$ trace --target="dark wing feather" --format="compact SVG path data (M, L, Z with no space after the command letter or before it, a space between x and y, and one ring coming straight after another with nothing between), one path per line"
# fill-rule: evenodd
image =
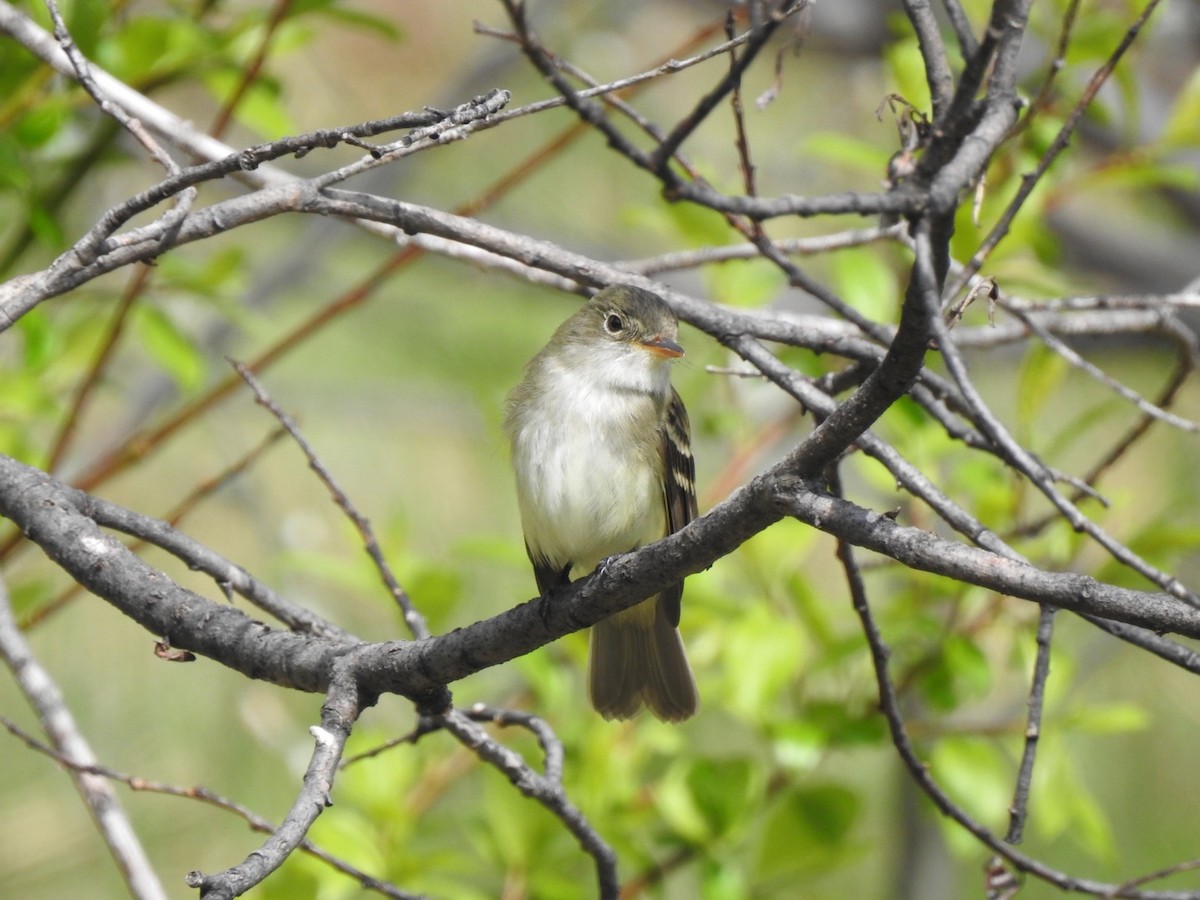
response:
M526 542L527 554L532 564L540 595L544 597L554 588L568 583L571 564L560 568L534 552Z
M668 534L676 532L698 515L695 488L694 461L691 450L690 425L686 409L678 393L673 388L660 436L660 451L663 465L664 493ZM673 627L679 624L683 584L681 582L660 593L659 602Z

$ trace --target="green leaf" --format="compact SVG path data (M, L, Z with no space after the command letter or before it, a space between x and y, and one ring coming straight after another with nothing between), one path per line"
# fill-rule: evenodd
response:
M677 834L694 843L703 843L710 837L708 820L699 807L688 780L689 767L682 764L673 767L665 778L661 780L654 795L655 807L659 815L669 826Z
M1170 568L1182 557L1194 553L1200 545L1200 530L1197 526L1181 524L1178 515L1166 510L1163 515L1142 527L1126 540L1126 545L1152 565L1160 567ZM1125 565L1115 560L1107 560L1094 577L1113 584L1144 588L1144 579Z
M960 804L975 816L994 826L1002 821L1011 799L1011 766L993 741L976 737L956 735L944 738L937 743L931 755L931 767L933 774L955 802ZM951 833L959 833L956 825Z
M791 804L793 810L805 823L810 836L819 842L831 846L843 841L857 818L860 806L859 796L847 787L831 784L807 787L794 792Z
M25 149L32 149L43 146L56 136L69 117L69 112L64 103L64 98L51 98L32 109L21 117L13 131L14 135Z
M1078 706L1070 710L1064 722L1068 727L1092 734L1121 734L1145 730L1150 724L1150 713L1142 706L1129 702L1113 702L1100 705Z
M887 739L887 730L883 717L873 710L862 712L843 702L824 701L806 704L798 718L780 721L771 731L773 753L780 765L795 771L811 771L835 748L875 746Z
M744 307L757 307L779 295L786 286L786 280L782 272L775 266L761 261L740 261L709 268L710 291L714 301Z
M144 349L175 381L182 391L195 390L203 383L206 367L203 357L190 340L179 331L169 317L156 308L142 305L136 308L132 318L136 332Z
M404 29L390 19L362 10L351 9L343 6L331 6L320 11L322 14L340 23L354 27L364 31L372 32L390 41L399 42L405 35Z
M753 720L771 719L775 714L776 706L784 689L793 682L806 656L808 644L795 621L781 618L778 612L759 604L742 612L740 620L730 623L724 636L724 658L732 662L726 689L731 693L726 701L728 707Z
M39 204L35 204L30 208L28 222L30 230L34 233L40 243L45 247L52 250L58 250L65 246L65 239L56 215Z
M119 78L135 84L185 68L203 57L208 63L216 49L214 39L198 24L184 18L171 19L145 16L132 19L110 39L100 43L98 50L98 62Z
M29 370L40 371L54 358L58 344L56 333L43 308L35 308L21 317L16 324L17 332L21 335L23 344L23 365Z
M976 698L983 695L991 684L990 665L979 647L964 635L951 634L944 639L938 647L933 658L921 674L919 684L925 697L936 708L943 711L950 711L956 708L967 698Z
M687 775L686 781L696 808L705 819L709 834L722 835L729 831L756 806L756 792L752 788L754 770L746 759L701 759L692 765Z
M313 825L311 836L326 851L340 858L355 860L355 864L369 871L382 871L386 865L386 858L379 844L379 829L376 822L365 814L361 807L347 804L343 807L339 805L339 816L321 816Z
M1091 170L1086 175L1073 180L1072 190L1125 190L1134 192L1158 188L1173 188L1190 191L1200 186L1200 173L1193 164L1171 164L1145 157L1133 157Z
M1113 860L1116 854L1114 837L1108 820L1081 775L1079 765L1068 742L1055 738L1053 734L1044 734L1039 746L1038 766L1035 772L1033 794L1030 801L1031 823L1038 831L1051 838L1066 834L1099 860Z
M671 224L675 233L683 237L690 246L722 245L728 243L731 237L731 229L724 216L698 204L676 203L661 207L656 207L656 212Z
M184 289L203 297L217 296L224 290L237 290L243 279L247 255L244 247L230 247L200 258L186 257L179 255L168 254L159 262L159 269L174 287Z
M893 321L897 318L900 305L900 291L895 274L876 249L867 247L850 248L833 255L830 260L837 290L844 300L862 314L876 321Z
M237 121L257 134L270 138L292 133L296 130L293 122L283 106L277 86L265 79L259 79L242 95L235 111ZM231 70L207 73L205 84L222 105L240 85L242 77L240 72Z
M781 722L773 734L773 751L778 762L783 766L792 770L805 771L812 770L823 758L828 748L829 742L827 731L816 724L806 719L800 720L789 720Z
M885 49L885 61L894 86L894 91L917 110L926 113L931 109L931 101L926 75L924 60L915 36L910 36L896 42Z
M31 577L26 580L20 580L13 582L10 590L12 609L18 619L35 610L44 603L50 601L54 596L54 585L49 577Z
M31 183L30 174L24 162L24 150L10 133L0 132L0 189L9 189L14 188L27 189ZM0 68L4 62L0 60Z
M91 56L100 42L104 27L113 17L113 8L109 0L75 0L66 14L66 19L71 36L85 56Z
M1061 385L1069 370L1069 364L1058 354L1039 343L1034 343L1026 355L1019 369L1017 387L1017 413L1018 431L1023 443L1027 443L1029 436L1035 432L1038 417L1042 414L1050 400L1059 396Z
M815 727L819 727L826 736L826 744L831 747L844 747L876 744L886 739L888 734L885 721L872 704L853 705L843 702L819 701L804 705L803 717Z
M838 783L807 786L788 791L775 806L768 817L756 865L758 875L764 879L776 879L802 871L830 865L848 849L848 837L861 811L862 801L856 792Z
M800 153L804 156L827 161L841 166L852 167L881 178L886 171L891 154L882 143L868 141L851 135L831 132L818 132L803 139L800 144ZM895 135L894 128L891 135Z
M743 869L737 862L723 859L704 859L700 900L743 900L750 895Z
M1200 146L1200 67L1196 67L1184 87L1177 96L1159 140L1159 146L1170 150Z

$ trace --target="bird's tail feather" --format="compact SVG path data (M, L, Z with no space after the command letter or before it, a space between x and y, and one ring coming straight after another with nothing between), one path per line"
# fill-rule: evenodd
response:
M605 719L626 719L632 717L643 704L660 720L672 722L685 720L695 713L698 703L696 687L678 630L670 621L656 598L649 599L592 627L589 672L589 694L594 707Z

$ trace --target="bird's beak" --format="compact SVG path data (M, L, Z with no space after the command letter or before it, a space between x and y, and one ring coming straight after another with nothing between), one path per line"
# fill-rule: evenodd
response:
M660 336L655 336L639 343L641 347L654 355L665 358L677 358L684 356L684 350L677 342Z

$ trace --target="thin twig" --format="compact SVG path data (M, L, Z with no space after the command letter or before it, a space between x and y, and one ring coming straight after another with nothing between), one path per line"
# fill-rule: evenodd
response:
M747 196L757 196L756 169L751 156L744 115L741 92L742 84L741 75L738 71L738 59L735 51L731 49L729 54L730 74L736 77L730 96L730 100L735 130L735 145L738 155L743 183L743 190ZM731 12L727 17L727 36L732 38L734 33L734 18ZM753 227L761 230L761 223L754 222Z
M1200 365L1200 340L1192 330L1172 317L1161 321L1163 332L1173 339L1179 348L1179 361L1174 371L1155 402L1155 406L1166 409L1176 400L1180 391L1190 376ZM1083 483L1090 486L1098 483L1101 477L1126 455L1140 439L1149 433L1151 426L1158 420L1153 416L1144 413L1092 466L1082 478ZM1060 519L1051 512L1039 519L1021 526L1014 533L1026 537L1036 535ZM1078 492L1071 500L1078 502L1084 495Z
M197 801L240 817L252 831L271 835L277 827L241 804L201 786L182 787L120 772L107 766L79 764L34 738L6 717L0 714L0 724L32 750L45 755L64 767L80 773L122 783L132 791L154 793ZM306 838L297 848L325 863L335 870L356 880L363 888L397 900L419 900L419 896L402 890L387 882L383 882L320 848Z
M648 276L667 272L699 267L704 265L756 259L761 257L761 251L753 242L676 251L642 259L617 261L614 266ZM813 237L776 239L773 246L786 255L808 256L888 241L902 241L907 231L907 225L897 224L845 231Z
M1027 130L1035 118L1047 108L1057 78L1064 67L1081 0L1070 0L1064 12L1054 55L1040 84L1037 95L1030 103L1025 114L1014 127L1013 134L1018 134Z
M1135 896L1134 889L1152 881L1161 880L1185 872L1200 870L1200 859L1193 859L1160 869L1137 878L1132 879L1114 887L1111 893L1104 895L1105 899ZM1196 892L1199 896L1200 892Z
M84 57L71 35L55 0L44 0L54 26L54 35L71 64L78 82L92 98L101 111L115 120L138 141L157 162L171 174L177 173L180 167L151 135L146 130L141 123L103 91L92 76L91 65Z
M564 772L564 746L548 723L539 716L519 710L501 708L477 702L463 712L475 722L490 723L504 727L520 727L530 732L536 739L543 753L543 774L549 781L561 785Z
M416 640L431 636L427 623L395 576L385 558L368 519L360 513L336 481L291 417L276 404L248 367L238 361L230 360L236 372L254 393L257 402L269 411L289 434L304 454L310 467L327 489L336 504L358 531L364 546L383 582L402 613L411 633Z
M49 455L48 471L54 471L68 446L83 410L89 403L93 391L112 358L118 342L124 333L124 325L132 308L149 284L151 269L140 265L122 295L122 301L106 334L96 358L80 382ZM232 115L261 71L273 38L292 4L292 0L277 0L257 51L243 69L238 85L222 106L209 129L209 134L216 138L221 136L232 119ZM87 71L76 65L76 70L82 80ZM178 175L179 166L167 170ZM94 98L100 89L95 87Z
M793 214L814 215L820 212L899 212L911 210L912 199L898 195L849 194L810 199L787 195L775 198L732 197L721 194L701 181L685 181L666 164L674 157L680 143L703 119L733 86L729 74L680 123L673 132L662 139L653 153L646 153L637 147L607 120L602 108L589 100L591 93L586 90L577 91L563 79L553 56L539 42L526 22L524 5L504 0L523 50L530 60L561 94L563 99L582 119L602 133L611 147L634 164L661 179L669 196L701 203L719 212L762 218ZM752 47L759 47L784 18L796 14L807 7L807 0L784 0L784 12L780 18L772 16L760 29L751 29L748 44L739 62L739 72L753 59Z
M1017 192L970 260L965 265L957 280L946 293L947 298L957 296L968 282L979 270L995 248L1007 234L1015 217L1052 164L1068 146L1072 135L1095 96L1107 81L1126 52L1136 39L1160 0L1150 0L1107 59L1093 74L1080 97L1033 171L1023 175Z
M216 138L224 133L232 120L234 113L253 85L257 81L266 61L267 56L281 26L292 9L294 0L275 0L260 37L258 47L242 68L238 82L223 103L209 128L209 133Z
M347 680L344 672L333 675L322 709L321 724L309 729L314 741L314 749L300 790L289 812L270 836L241 863L214 875L205 875L198 871L189 872L186 879L188 886L200 890L205 900L232 900L258 884L285 862L288 857L304 843L308 830L319 815L332 804L331 793L338 764L352 725L361 711L357 687Z
M293 632L321 637L343 645L357 643L359 639L308 609L283 597L244 569L163 521L138 513L106 500L64 486L64 490L79 511L97 525L139 538L169 553L196 571L201 571L211 576L227 600L233 592L239 594L286 625ZM131 558L137 558L124 547L114 540L115 544Z
M131 115L99 86L92 75L91 66L79 50L68 30L55 0L44 0L53 20L55 37L70 61L80 84L105 114L113 118L143 146L151 156L172 176L180 174L180 166L163 148L138 119ZM191 186L178 193L176 205L159 219L153 227L160 229L163 234L170 234L180 223L190 210L196 198L196 190ZM74 245L71 252L86 260L94 259L101 251L102 238L94 233L90 233Z
M959 0L943 0L942 6L953 29L959 46L961 55L964 60L969 60L978 52L978 42L972 29L971 24Z
M648 161L648 167L651 172L661 173L682 144L700 125L740 80L743 74L782 22L811 5L811 0L780 0L778 5L761 23L753 23L748 33L750 37L742 51L741 55L724 78L711 90L699 100L689 114L685 116L655 150Z
M1027 718L1022 757L1016 781L1013 799L1009 809L1010 822L1004 841L1015 845L1021 842L1028 811L1029 798L1044 709L1046 684L1050 673L1051 648L1056 610L1053 606L1041 605L1036 641L1037 650L1034 670L1029 693Z
M739 35L708 49L683 58L671 57L645 71L602 84L593 84L588 88L573 93L576 99L585 99L612 94L618 94L664 76L671 75L725 54L745 44L753 38L753 32L744 32ZM498 124L510 119L561 107L568 104L566 97L558 96L553 98L524 105L493 116L492 121ZM502 32L476 22L474 27L477 33L521 44L522 38L519 32ZM703 28L696 37L686 42L678 52L683 52L698 40L706 39L717 28ZM551 56L555 63L560 62Z
M929 0L903 0L904 9L917 38L932 103L932 120L937 125L943 124L954 90L954 81L949 65L940 27Z
M947 369L965 399L971 407L976 425L1000 450L1010 463L1022 473L1055 507L1075 530L1086 532L1115 559L1186 602L1200 607L1200 598L1172 575L1157 568L1114 538L1090 519L1068 498L1062 495L1054 486L1055 478L1042 461L1016 441L990 410L970 379L965 362L941 316L935 302L929 310L932 328Z
M837 553L844 570L854 610L858 616L870 651L879 697L880 709L888 725L893 744L913 780L940 811L1018 869L1063 889L1092 894L1101 897L1132 897L1144 900L1195 900L1197 894L1193 892L1123 892L1122 887L1073 877L1018 851L972 817L949 797L936 781L929 767L920 757L908 733L900 707L900 702L888 671L888 664L891 652L880 631L870 607L865 585L851 544L839 539Z
M260 442L220 472L202 480L162 518L172 529L177 529L185 517L205 499L214 495L235 478L244 472L275 442L286 433L283 429L277 429L270 433ZM73 583L53 599L39 605L25 613L20 622L21 630L28 630L38 626L65 607L85 590L77 583ZM150 543L144 538L138 538L128 545L129 551L136 552ZM233 586L219 575L218 583L224 593ZM194 559L184 558L185 562L192 566ZM262 596L256 590L251 597Z
M548 753L545 776L537 774L519 754L495 740L468 715L457 709L450 709L441 716L443 727L480 758L502 772L519 792L539 803L560 819L594 861L601 900L615 900L620 895L615 853L567 796L560 781L561 767L557 765L552 772Z
M1144 415L1163 422L1183 431L1194 433L1200 431L1200 425L1190 419L1176 415L1145 399L1142 395L1118 381L1087 360L1064 341L1055 336L1019 309L1009 308L1009 312L1038 337L1041 342L1072 365L1134 405Z
M114 355L134 305L151 271L149 266L139 265L122 294L121 299L108 324L95 357L77 386L66 414L61 419L56 436L52 443L46 465L48 471L55 472L72 441L84 410L88 405L95 390L99 385Z
M90 766L96 764L96 758L51 675L40 663L25 640L14 618L6 586L0 579L0 655L52 743L54 754L79 766ZM139 900L165 900L167 895L118 797L104 778L69 767L72 781L109 850L131 895Z

